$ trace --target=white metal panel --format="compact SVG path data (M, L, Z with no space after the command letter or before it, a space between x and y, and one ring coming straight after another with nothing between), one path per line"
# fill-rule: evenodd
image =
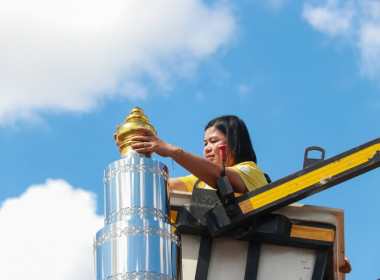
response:
M201 236L183 234L181 235L182 253L182 272L183 280L194 280L195 276L196 268L198 259L200 243Z
M248 248L248 242L235 240L221 239L214 239L211 256L210 265L208 273L208 280L235 279L233 280L244 279L246 263Z
M257 278L258 280L279 279L285 279L308 280L312 278L313 271L316 258L316 250L310 249L292 247L266 244L262 244L261 248L258 273ZM238 279L245 279L243 278L235 278Z

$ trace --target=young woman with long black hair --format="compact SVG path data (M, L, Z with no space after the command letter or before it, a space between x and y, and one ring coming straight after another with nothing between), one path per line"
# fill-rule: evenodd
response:
M173 190L192 191L195 184L200 188L216 188L215 180L221 177L222 171L222 161L219 150L220 145L227 144L228 148L225 172L235 192L242 193L256 189L267 184L269 179L264 174L256 165L257 161L247 128L244 122L238 117L231 115L226 115L214 119L209 122L205 129L204 148L203 153L204 157L200 157L162 140L156 136L150 131L144 128L138 128L147 135L141 136L134 136L129 140L138 142L131 145L134 150L141 153L150 153L154 152L163 157L170 157L192 174L188 176L170 179L169 187Z

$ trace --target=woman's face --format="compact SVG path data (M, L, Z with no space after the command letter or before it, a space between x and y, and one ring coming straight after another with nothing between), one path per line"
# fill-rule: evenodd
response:
M212 126L206 129L205 134L204 144L205 146L203 151L204 157L208 160L217 164L221 166L222 164L222 160L220 156L220 152L218 146L222 144L227 144L227 139L226 135L216 128ZM226 166L230 166L234 164L234 159L230 157L229 156L227 161Z

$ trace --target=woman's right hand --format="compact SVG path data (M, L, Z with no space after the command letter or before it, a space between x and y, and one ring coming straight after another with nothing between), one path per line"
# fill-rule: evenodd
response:
M132 141L137 141L137 143L133 143L131 146L134 150L140 153L148 154L155 153L163 157L175 157L178 152L180 151L179 148L172 145L162 140L155 135L154 135L152 131L144 127L136 128L142 132L146 135L140 135L134 136L129 139Z

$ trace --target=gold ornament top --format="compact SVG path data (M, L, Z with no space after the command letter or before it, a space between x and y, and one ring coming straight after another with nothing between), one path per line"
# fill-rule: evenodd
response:
M153 132L154 135L157 135L155 128L150 124L147 116L145 115L143 110L139 107L136 107L131 110L130 114L126 117L125 121L126 122L117 127L117 131L115 135L116 143L119 147L119 151L123 156L130 149L132 149L131 144L136 143L136 141L130 141L129 139L134 136L141 135L147 135L143 132L136 129L139 127L143 127L148 129Z

